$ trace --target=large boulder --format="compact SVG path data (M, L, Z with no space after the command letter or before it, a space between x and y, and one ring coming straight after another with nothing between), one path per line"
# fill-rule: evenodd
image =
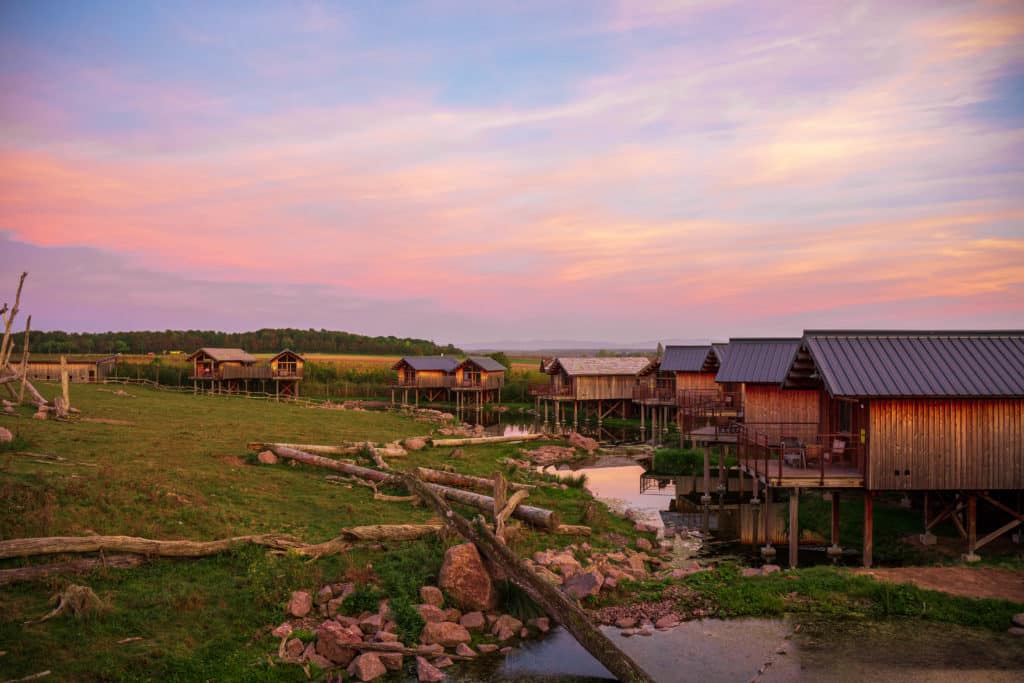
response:
M488 610L497 606L497 595L490 576L486 570L476 547L473 543L465 543L450 548L446 551L438 582L441 589L463 610Z
M358 656L352 661L347 670L349 674L356 679L364 682L373 680L387 673L387 669L381 660L378 654L371 652L367 652Z
M347 666L357 656L358 652L349 646L360 643L361 639L336 621L324 621L317 630L316 652L323 657L340 666Z
M604 578L596 568L591 568L575 574L567 579L563 586L563 591L572 597L578 599L582 599L591 595L597 595L601 588Z
M459 624L451 622L427 622L421 634L421 642L428 645L433 644L439 644L447 648L454 648L460 643L469 643L472 639L468 630Z

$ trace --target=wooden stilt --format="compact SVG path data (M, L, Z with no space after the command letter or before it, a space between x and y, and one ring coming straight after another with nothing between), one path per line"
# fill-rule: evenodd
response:
M764 538L765 544L761 549L762 554L766 559L773 557L776 553L773 544L773 532L772 495L772 490L766 483L764 493Z
M863 555L863 563L864 567L871 567L873 560L873 495L871 491L864 491L864 498Z
M840 492L835 490L831 492L831 548L828 550L832 553L840 550Z
M968 562L977 562L981 558L976 554L977 546L977 495L974 491L967 495L967 553L963 559Z
M703 493L701 501L706 507L711 502L710 489L710 446L705 443L703 453L704 457L703 464Z
M789 564L790 568L796 568L798 564L799 536L799 518L798 514L799 500L799 487L793 487L790 492L789 507L789 528L788 532L789 550Z

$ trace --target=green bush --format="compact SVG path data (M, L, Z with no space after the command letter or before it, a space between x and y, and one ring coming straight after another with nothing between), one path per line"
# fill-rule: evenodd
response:
M702 449L658 448L654 454L651 472L655 474L679 476L697 476L703 473L704 454ZM718 449L712 449L711 458L711 465L714 469L718 464ZM736 465L737 461L734 456L727 455L724 460L724 464L728 467Z
M341 606L343 613L349 616L356 616L364 612L376 612L378 608L380 601L386 597L382 591L374 586L366 584L360 584L355 587L354 591L343 600Z
M397 634L402 642L416 642L425 625L422 617L416 607L410 599L404 595L393 598L389 601L390 618L396 623Z

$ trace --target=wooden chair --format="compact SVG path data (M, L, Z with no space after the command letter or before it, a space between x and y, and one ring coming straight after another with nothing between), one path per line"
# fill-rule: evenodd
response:
M846 441L842 439L834 439L831 447L825 454L825 459L827 463L843 462L846 458Z
M787 465L804 467L806 466L804 446L798 438L793 436L783 436L780 443L781 451L781 456Z

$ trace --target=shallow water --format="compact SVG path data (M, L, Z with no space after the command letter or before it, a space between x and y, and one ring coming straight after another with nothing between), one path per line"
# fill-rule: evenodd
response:
M898 681L906 683L921 681L957 681L962 683L1020 681L1024 670L1024 647L1016 637L961 627L910 620L874 621L816 621L798 624L794 619L754 619L720 620L689 621L670 631L656 632L648 637L621 637L618 629L607 627L602 630L659 683L750 681ZM574 682L612 680L612 676L563 629L557 628L543 640L528 642L505 658L495 655L447 670L451 680L463 682L501 680Z

